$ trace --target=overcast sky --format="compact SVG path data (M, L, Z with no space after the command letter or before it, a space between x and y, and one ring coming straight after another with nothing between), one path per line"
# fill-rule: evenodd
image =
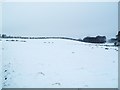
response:
M4 3L3 6L3 33L5 33L9 35L15 35L34 36L64 36L78 38L82 38L86 36L106 35L108 37L114 37L116 34L118 30L118 4L117 2L113 2L109 3L109 2L100 3L90 2L92 3L87 2L71 3L39 3L17 3L13 2L15 3Z
M0 33L2 33L2 4L0 2Z
M119 2L119 0L0 0L0 1L5 2Z

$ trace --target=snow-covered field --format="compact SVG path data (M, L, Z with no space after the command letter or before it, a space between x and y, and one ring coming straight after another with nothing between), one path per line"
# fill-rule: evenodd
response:
M0 90L2 89L2 42L0 38Z
M18 39L18 41L6 41L4 38L3 43L3 49L2 47L3 53L3 71L2 73L3 77L3 81L2 86L5 88L79 88L117 88L118 86L118 48L116 47L112 47L104 46L104 44L101 45L97 44L93 44L75 41L70 40L56 39L36 39L34 40L30 39L28 40Z

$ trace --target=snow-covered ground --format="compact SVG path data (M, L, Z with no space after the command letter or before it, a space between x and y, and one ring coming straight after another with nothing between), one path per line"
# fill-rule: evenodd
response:
M0 38L0 90L2 89L2 40Z
M2 84L4 88L79 88L117 88L118 86L118 48L116 47L112 47L104 46L104 44L101 45L97 44L93 44L75 41L70 40L56 39L33 39L35 40L30 39L28 40L18 39L18 41L6 41L4 38L3 43L3 49L2 47L3 53L3 73L2 71L3 77L3 82Z

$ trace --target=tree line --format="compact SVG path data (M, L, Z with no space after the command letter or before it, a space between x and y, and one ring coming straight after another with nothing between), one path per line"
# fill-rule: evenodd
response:
M0 34L0 38L10 38L23 39L65 39L72 40L85 42L92 43L105 43L106 41L106 36L102 36L90 37L86 37L82 39L77 39L65 37L31 37L17 36L12 36L4 34ZM115 44L116 45L120 45L120 31L118 31L118 33L115 38L112 38L108 41Z

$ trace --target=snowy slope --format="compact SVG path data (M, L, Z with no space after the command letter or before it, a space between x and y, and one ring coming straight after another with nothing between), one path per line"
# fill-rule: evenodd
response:
M66 40L58 39L60 40L54 39L42 39L34 40L29 40L9 41L3 40L3 84L2 84L4 88L56 88L79 88L77 87L84 88L117 88L118 86L118 52L118 48L116 47L112 47L100 46L96 44L92 44L81 42L74 41L70 40Z
M0 38L0 90L2 89L2 42Z

